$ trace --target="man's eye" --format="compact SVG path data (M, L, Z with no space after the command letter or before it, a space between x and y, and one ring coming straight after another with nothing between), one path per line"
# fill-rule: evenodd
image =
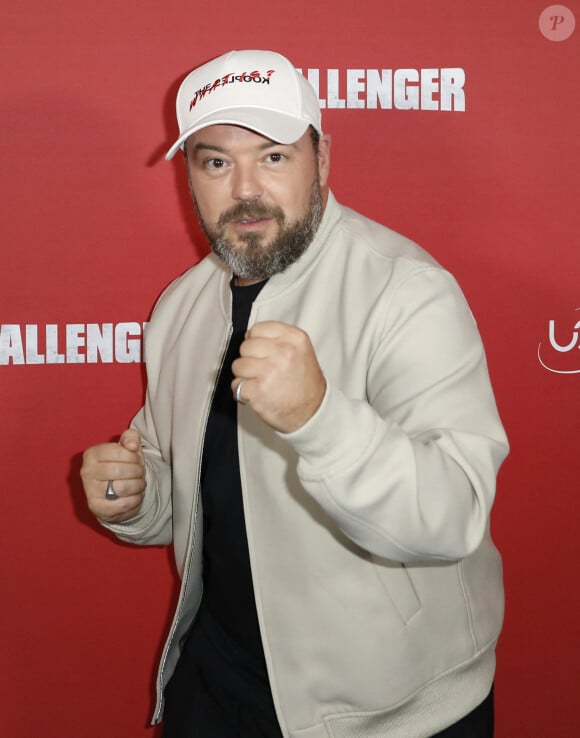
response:
M225 164L224 160L217 158L212 158L207 160L206 161L206 167L209 169L219 169L223 168Z
M268 155L268 160L273 163L277 163L282 161L285 158L283 153L278 152L273 152Z

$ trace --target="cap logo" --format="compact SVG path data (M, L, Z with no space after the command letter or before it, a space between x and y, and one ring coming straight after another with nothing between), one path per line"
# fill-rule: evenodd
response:
M217 79L213 83L209 83L195 92L194 96L189 105L189 112L196 106L197 102L213 92L218 88L233 83L242 83L269 84L271 76L274 74L275 70L270 69L265 74L257 70L250 72L244 72L240 74L229 73Z

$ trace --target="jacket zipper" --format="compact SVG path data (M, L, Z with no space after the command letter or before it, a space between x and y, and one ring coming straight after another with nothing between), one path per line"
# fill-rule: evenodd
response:
M195 533L197 529L197 519L199 506L202 457L209 416L216 390L218 381L222 371L228 347L233 331L233 324L229 324L225 342L222 346L221 358L215 381L205 411L205 418L204 429L201 439L201 443L198 449L198 461L196 478L193 490L195 503L190 530L191 544L188 550L187 561L181 586L180 596L176 611L163 653L162 659L158 670L157 683L157 705L152 721L152 726L161 723L164 706L164 676L166 663L179 622L180 623L185 602L185 596L190 575L191 563L197 540Z

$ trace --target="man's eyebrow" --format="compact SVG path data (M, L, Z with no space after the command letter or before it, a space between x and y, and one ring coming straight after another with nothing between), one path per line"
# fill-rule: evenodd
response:
M297 144L297 140L290 144L284 144L277 141L266 141L258 147L258 151L265 151L268 149L276 149L281 147L279 146L284 146L285 148L294 149L298 148Z
M258 147L259 150L265 150L270 148L279 147L283 146L288 147L296 148L296 142L289 144L285 144L271 140L267 140Z
M199 142L194 145L193 153L200 151L207 151L205 150L215 151L221 153L227 153L225 148L216 145L210 144L202 142Z

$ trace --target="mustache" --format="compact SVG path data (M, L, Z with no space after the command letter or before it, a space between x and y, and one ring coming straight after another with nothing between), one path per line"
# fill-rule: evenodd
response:
M232 221L247 219L275 219L279 222L283 222L284 218L284 213L282 209L278 207L269 207L256 203L241 203L223 212L219 217L217 225L222 226Z

